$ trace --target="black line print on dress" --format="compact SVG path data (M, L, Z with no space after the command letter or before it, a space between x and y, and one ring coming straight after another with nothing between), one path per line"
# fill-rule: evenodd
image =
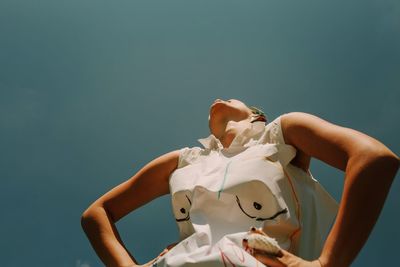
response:
M190 219L190 213L188 210L187 213L186 217L180 219L176 219L177 222L189 221ZM186 213L186 209L182 207L180 210L181 213L184 214ZM192 204L188 196L186 195L185 195L191 207Z
M250 218L254 219L255 217L256 219L256 221L260 221L271 220L275 219L276 217L282 214L284 214L288 212L287 208L282 209L284 210L279 211L272 216L267 218L262 218L249 215L243 208L241 205L240 200L236 194L236 201L239 207L244 214ZM262 205L256 202L253 202L253 205L255 209L260 210L262 207Z

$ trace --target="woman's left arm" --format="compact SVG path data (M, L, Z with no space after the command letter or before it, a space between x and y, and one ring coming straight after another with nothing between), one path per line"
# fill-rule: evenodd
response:
M313 157L341 170L345 171L344 187L336 220L328 236L321 254L319 261L324 267L331 266L349 266L355 258L365 243L377 220L381 211L393 180L399 167L399 158L389 149L379 141L369 136L355 130L335 125L310 114L294 112L286 114L281 117L281 124L285 142L297 148L299 152L307 157Z

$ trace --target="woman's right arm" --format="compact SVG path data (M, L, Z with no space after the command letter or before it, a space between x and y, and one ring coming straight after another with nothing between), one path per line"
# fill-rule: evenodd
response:
M177 168L179 156L179 150L162 155L149 163L128 180L109 191L94 202L82 215L81 222L83 228L95 251L106 266L131 266L137 263L133 257L126 249L121 239L115 226L116 222L130 212L156 198L169 193L169 177L173 171Z

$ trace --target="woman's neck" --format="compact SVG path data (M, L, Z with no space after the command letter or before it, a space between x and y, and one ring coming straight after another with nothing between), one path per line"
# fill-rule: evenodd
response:
M216 136L220 141L224 148L228 148L231 144L237 135L241 133L243 131L250 126L251 123L249 118L238 122L234 121L228 121L222 129L221 134L218 135L220 136Z

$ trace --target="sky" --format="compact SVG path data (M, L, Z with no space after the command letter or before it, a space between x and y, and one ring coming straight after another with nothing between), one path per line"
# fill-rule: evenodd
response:
M207 120L209 107L214 98L239 99L251 105L262 107L271 120L284 113L298 111L310 113L336 124L361 131L379 140L399 156L400 44L400 2L395 0L314 1L230 0L139 0L123 1L85 0L55 1L1 0L0 5L0 198L2 209L0 228L0 266L53 266L92 267L101 265L80 226L80 215L95 199L130 177L145 164L161 154L184 147L198 146L197 139L209 136ZM141 262L151 259L167 245L176 241L178 234L167 195L131 213L116 224L129 251ZM365 246L352 266L394 266L397 261L400 218L400 182L397 174L378 222ZM313 159L311 170L320 183L339 201L345 174Z

